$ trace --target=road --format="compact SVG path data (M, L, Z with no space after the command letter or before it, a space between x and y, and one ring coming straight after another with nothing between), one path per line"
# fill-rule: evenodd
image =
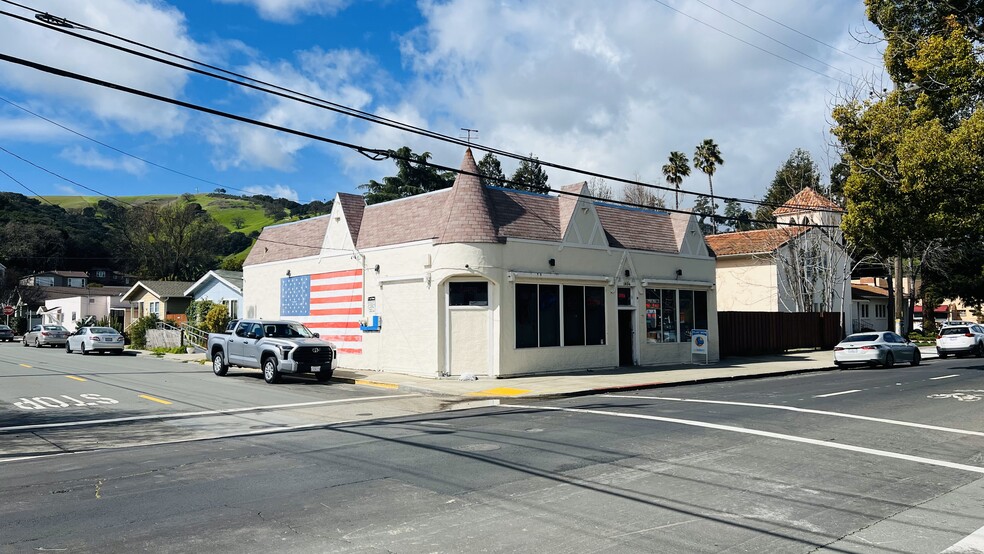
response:
M0 551L129 552L143 550L167 552L474 552L598 552L972 552L984 545L984 371L980 360L952 359L887 370L846 370L459 410L330 419L337 405L322 406L320 414L275 410L250 412L290 420L280 431L264 426L262 433L164 444L171 437L148 437L144 446L0 462ZM136 415L177 405L135 404L142 394L183 403L180 410L251 403L257 394L291 402L300 398L351 401L364 413L392 403L412 401L384 391L300 381L272 389L256 377L215 378L206 368L178 367L158 360L105 358L106 373L91 373L94 394L136 405L126 409ZM31 370L47 367L49 382L69 381L64 363L40 354ZM88 435L94 428L59 428L66 435ZM101 417L110 407L85 406ZM5 385L0 401L11 402ZM11 432L0 430L4 444Z

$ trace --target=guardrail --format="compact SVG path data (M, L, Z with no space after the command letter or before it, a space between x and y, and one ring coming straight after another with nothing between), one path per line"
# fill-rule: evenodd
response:
M208 332L185 323L181 328L184 333L185 345L192 346L205 351L208 339Z

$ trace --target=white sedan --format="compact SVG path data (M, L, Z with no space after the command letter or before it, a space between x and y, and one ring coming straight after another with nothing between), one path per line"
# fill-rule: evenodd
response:
M860 364L890 368L897 362L907 362L912 366L920 365L921 355L917 346L894 332L880 331L853 334L842 340L834 349L834 365L841 366L851 364Z
M108 327L85 327L68 337L66 344L66 352L71 353L75 350L79 350L84 355L90 352L98 352L109 351L115 354L122 354L124 347L124 338L119 332L112 328Z

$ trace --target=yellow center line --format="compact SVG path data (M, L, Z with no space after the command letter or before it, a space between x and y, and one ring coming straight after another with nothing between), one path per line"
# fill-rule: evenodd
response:
M79 377L70 375L66 375L67 378L82 382L88 381L86 379Z
M29 368L33 367L31 365L20 363L22 364L18 364L22 367Z
M139 395L140 398L143 398L151 401L156 402L163 404L168 405L172 404L172 402L154 397L149 395Z

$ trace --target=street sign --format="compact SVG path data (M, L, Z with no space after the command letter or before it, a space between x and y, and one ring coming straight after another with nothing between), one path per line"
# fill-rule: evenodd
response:
M11 316L15 314L15 310L14 306L9 305L5 305L2 310L3 315L7 316Z

